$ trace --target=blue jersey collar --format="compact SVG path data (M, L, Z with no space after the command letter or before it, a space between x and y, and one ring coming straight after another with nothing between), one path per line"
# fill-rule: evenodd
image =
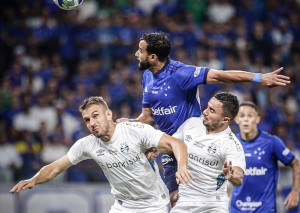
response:
M165 71L170 62L170 59L168 58L165 64L162 69L158 71L155 75L159 75L161 73Z

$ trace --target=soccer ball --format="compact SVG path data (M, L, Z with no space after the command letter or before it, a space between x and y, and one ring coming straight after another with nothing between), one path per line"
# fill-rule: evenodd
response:
M66 10L72 10L77 8L83 1L84 0L53 0L56 5L60 8Z

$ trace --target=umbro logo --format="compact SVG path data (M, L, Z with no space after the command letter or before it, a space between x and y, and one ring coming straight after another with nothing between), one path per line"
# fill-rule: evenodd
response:
M97 156L101 156L104 155L105 150L104 149L100 149L96 151L97 155Z

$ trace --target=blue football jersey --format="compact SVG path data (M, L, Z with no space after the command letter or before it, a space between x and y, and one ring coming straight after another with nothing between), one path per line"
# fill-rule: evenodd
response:
M168 59L165 65L157 74L153 75L151 71L147 70L144 72L142 84L143 86L143 108L151 107L154 119L160 130L170 135L176 132L179 127L190 117L197 117L201 116L200 100L198 94L198 84L206 84L206 79L209 68L203 67L198 67L184 64L180 62Z
M261 130L259 134L253 141L243 141L240 134L235 135L240 141L244 149L246 161L246 169L242 185L237 187L233 187L233 190L230 208L230 213L251 212L261 213L276 212L276 194L277 190L278 168L277 161L279 160L287 166L294 159L294 154L287 148L279 137L271 135Z
M151 71L147 70L144 72L142 84L143 88L143 108L151 107L154 119L160 130L170 135L174 134L177 130L188 118L201 116L201 112L200 101L198 93L198 84L206 84L207 74L210 68L202 67L198 67L184 64L180 62L168 59L164 67L159 72L154 75ZM175 174L177 170L177 163L173 153L170 155L164 155L162 158L162 163L164 170L164 181L168 188L170 193L171 193L178 188L178 184L176 183Z

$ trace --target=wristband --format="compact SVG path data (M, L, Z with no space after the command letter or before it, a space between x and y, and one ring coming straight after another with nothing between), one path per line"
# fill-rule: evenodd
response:
M129 119L129 122L135 122L135 120L133 119Z
M253 78L252 82L260 84L261 79L262 77L262 73L255 73L253 77Z

